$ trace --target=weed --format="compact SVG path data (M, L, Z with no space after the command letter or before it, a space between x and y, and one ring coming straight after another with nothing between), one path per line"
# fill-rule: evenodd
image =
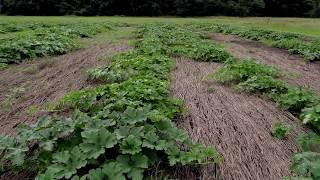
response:
M213 86L209 86L208 89L208 93L213 93L217 90L215 88L217 87Z
M303 179L319 179L320 177L319 171L320 169L320 136L316 134L308 134L299 138L299 143L303 150L301 153L297 153L294 157L292 162L291 169L294 178Z
M14 63L18 63L27 59L31 59L37 57L41 57L51 55L58 55L63 54L69 51L78 47L78 45L75 40L78 38L90 37L100 32L110 30L111 26L107 24L103 23L88 23L90 24L85 24L59 25L59 24L48 27L40 28L30 31L18 33L13 37L9 36L1 40L6 42L0 44L0 62L8 64Z
M303 76L302 73L296 72L289 72L285 74L287 77L297 79L301 78Z
M273 128L272 132L272 136L277 137L275 138L283 139L287 138L288 134L289 134L289 130L290 130L289 126L285 125L282 124L280 120L277 120L274 125Z
M9 111L15 103L17 99L21 97L25 91L25 88L23 87L17 87L19 88L15 88L8 91L10 92L4 97L6 97L4 101L2 102L1 106L4 111Z
M287 92L287 85L283 81L274 79L273 77L269 76L253 76L246 81L238 84L238 88L245 91L250 92L257 92L267 94L267 95L272 97L276 96L276 97L283 93Z
M3 70L7 68L8 66L8 65L4 63L0 63L0 70Z
M55 62L55 60L53 59L47 58L49 59L42 60L38 65L38 69L41 70L47 68L49 68L53 67L53 66Z
M37 105L33 105L28 108L27 112L29 115L33 115L37 113L38 111L39 113L40 107Z
M21 71L22 72L26 74L30 74L30 75L34 74L38 71L38 67L36 65L32 65L25 68L22 68Z

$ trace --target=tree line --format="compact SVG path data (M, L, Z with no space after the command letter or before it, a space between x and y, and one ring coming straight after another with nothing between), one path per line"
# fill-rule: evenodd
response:
M167 15L178 16L211 16L215 15L238 16L266 16L289 17L320 17L320 0L0 0L0 11L2 14L13 15L81 15L85 16L106 15L146 16L163 16Z

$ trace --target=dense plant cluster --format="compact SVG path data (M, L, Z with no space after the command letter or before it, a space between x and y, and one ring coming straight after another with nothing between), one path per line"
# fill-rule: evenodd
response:
M18 63L26 59L51 55L63 54L79 46L75 41L76 38L90 37L100 32L109 30L113 27L108 23L85 23L81 24L73 24L65 25L61 24L53 25L49 25L46 27L41 24L33 26L26 26L31 29L25 30L10 28L10 32L15 31L21 31L14 34L15 35L10 35L0 38L0 63L4 63L9 64L14 63ZM33 29L32 31L33 27L38 27L38 25L42 28Z
M139 44L139 47L153 51L159 50L168 54L172 56L181 56L194 59L194 60L209 61L224 62L230 58L229 52L228 54L223 47L208 40L204 39L203 35L199 33L196 33L192 31L185 26L180 26L168 24L163 25L159 26L150 26L157 35L159 40L157 40L156 36L150 36L150 39L147 41ZM158 41L155 49L151 49L148 43L150 41Z
M291 168L293 175L295 179L306 179L306 177L310 179L314 179L316 180L320 178L320 136L316 134L308 134L303 136L299 139L299 143L303 150L303 152L299 153L294 156L293 161Z
M320 40L318 39L308 38L298 34L286 32L281 32L269 30L243 27L235 26L231 25L215 24L197 24L196 27L204 29L210 31L228 34L235 35L249 39L261 42L273 47L288 49L290 53L297 54L301 54L307 60L313 61L320 60Z
M0 34L4 34L14 32L19 32L27 30L35 30L39 28L48 28L53 26L57 26L57 24L44 23L36 22L30 23L32 22L26 23L21 22L19 23L11 22L9 23L1 23L0 26ZM68 25L66 24L60 24L63 25Z
M7 136L0 136L0 156L3 163L7 162L14 167L25 168L32 167L39 173L36 179L83 179L142 179L144 171L149 167L160 161L169 166L203 163L215 163L221 160L214 147L206 147L202 145L193 143L185 131L178 129L172 121L181 108L181 101L171 98L169 94L169 72L173 66L173 62L167 51L163 51L167 46L165 37L172 33L170 30L166 31L167 25L156 24L144 26L139 34L141 38L137 43L136 48L132 51L115 56L109 66L92 70L89 73L91 79L109 83L100 86L71 93L62 98L55 109L67 109L75 111L73 116L69 118L55 117L44 117L37 124L29 126L25 125L18 128L18 134L16 138ZM185 39L182 35L176 39Z

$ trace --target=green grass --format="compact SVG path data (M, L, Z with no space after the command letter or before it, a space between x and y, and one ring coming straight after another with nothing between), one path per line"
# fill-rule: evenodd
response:
M137 28L131 27L116 27L113 31L109 31L103 32L98 34L92 38L82 39L80 39L80 44L83 46L90 46L95 44L110 43L117 43L122 41L120 40L125 40L131 39L134 37L134 33L136 29Z
M83 22L89 21L92 22L100 22L108 20L108 21L120 23L137 24L156 22L177 23L181 24L188 23L196 22L201 23L220 23L227 24L242 25L250 27L256 27L273 30L299 33L305 35L316 36L320 37L320 19L304 18L269 18L265 17L261 18L255 17L244 18L234 17L212 17L190 18L164 17L156 17L158 18L150 17L76 17L72 16L60 17L38 17L8 16L1 16L0 23L15 22L13 23L32 22L45 22L49 23L62 22L66 23Z

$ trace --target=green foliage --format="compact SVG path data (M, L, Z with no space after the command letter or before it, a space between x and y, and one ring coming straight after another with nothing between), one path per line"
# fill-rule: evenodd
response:
M304 108L301 113L300 116L304 124L309 124L313 126L318 129L320 129L320 104L307 108Z
M218 32L227 34L236 35L245 38L261 42L273 47L288 49L290 53L303 55L306 60L315 61L320 59L320 41L314 38L308 38L301 35L287 32L281 32L269 30L243 27L230 25L220 24L197 24L193 27L204 29L204 30Z
M245 91L250 92L257 92L264 93L270 96L277 96L280 94L284 93L288 90L287 87L286 83L283 82L283 81L272 78L274 77L268 76L253 76L246 81L238 84L238 88Z
M310 152L304 152L300 154L296 154L293 159L293 163L291 168L294 173L296 176L301 177L308 177L314 179L319 179L320 177L320 153Z
M82 24L78 25L74 24L68 25L59 24L24 32L18 33L14 36L10 36L0 39L0 63L10 64L11 63L18 63L26 59L31 59L37 57L52 55L58 55L63 54L73 49L78 47L78 45L74 39L77 38L89 37L103 31L110 30L111 26L102 23L100 24L90 23L92 24Z
M0 70L3 70L7 68L9 66L5 63L0 63Z
M26 89L22 86L23 87L18 87L11 89L8 90L8 94L5 95L5 98L2 103L1 101L0 108L4 111L9 111L19 98L23 97L23 95Z
M293 176L301 179L304 178L315 179L319 179L320 177L320 136L315 134L309 134L302 136L299 140L299 144L300 144L303 150L304 151L295 155L292 162L291 169Z
M274 125L273 128L272 135L277 138L281 139L285 139L288 135L290 128L287 126L282 124L281 121L277 120Z
M263 76L278 77L280 76L280 72L278 70L271 66L260 64L258 63L253 60L231 60L224 63L226 64L219 69L218 69L214 75L214 78L219 81L225 83L238 83L247 81L250 78L254 76Z
M288 92L284 94L281 95L277 101L281 107L294 113L300 113L304 108L313 106L314 105L318 102L319 102L319 97L317 97L315 93L311 91L301 88L289 88Z
M19 32L29 30L33 30L41 28L49 28L54 26L56 24L45 23L35 22L21 23L23 22L17 23L12 22L8 23L2 23L0 27L0 34L2 34L14 32ZM58 25L68 25L63 23L62 23Z
M135 50L115 57L110 65L102 71L106 74L114 74L111 78L107 76L94 76L94 72L89 73L92 78L113 83L104 84L94 88L73 92L61 99L56 108L62 109L66 108L76 110L71 118L53 117L45 117L36 124L19 126L17 138L1 137L0 143L1 161L10 161L12 166L24 167L33 166L39 173L36 179L40 180L45 179L129 179L138 180L143 178L144 171L149 167L154 165L160 159L171 166L178 165L212 163L218 163L221 159L213 146L207 147L192 142L186 132L177 128L172 120L176 114L181 112L181 101L170 98L169 89L169 73L174 61L168 57L165 51L150 52L153 46L158 47L158 42L150 42L150 36L160 36L156 27L162 28L163 25L152 25L143 27L141 35L143 39L139 41ZM132 71L136 73L123 77L123 73ZM141 44L148 44L145 50Z

